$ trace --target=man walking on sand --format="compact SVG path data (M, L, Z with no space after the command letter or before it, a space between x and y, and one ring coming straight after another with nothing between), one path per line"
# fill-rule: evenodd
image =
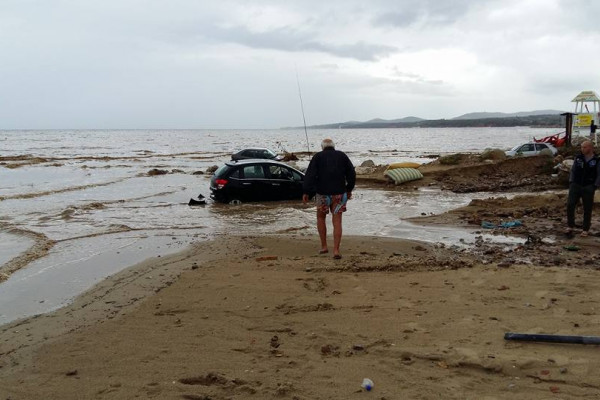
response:
M356 176L353 164L344 152L335 150L334 142L330 139L324 139L321 144L322 151L315 154L311 160L305 175L303 187L303 203L309 202L309 195L316 193L315 199L317 210L317 227L321 244L320 254L328 253L327 238L326 215L331 212L332 218L334 242L333 255L334 259L341 259L340 246L342 235L342 213L346 211L346 203L352 196L352 191L355 185Z
M600 159L594 152L594 146L591 141L587 140L581 143L581 153L576 156L570 172L570 182L567 206L567 222L568 228L566 233L571 234L575 224L575 210L580 198L583 204L583 230L580 236L587 237L591 224L591 218L595 191L597 187L600 187Z

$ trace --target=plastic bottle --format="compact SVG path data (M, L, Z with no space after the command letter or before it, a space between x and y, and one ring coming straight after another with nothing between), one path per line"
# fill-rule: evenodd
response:
M367 391L371 391L374 385L373 381L372 380L368 378L364 378L362 383L361 386L362 387Z

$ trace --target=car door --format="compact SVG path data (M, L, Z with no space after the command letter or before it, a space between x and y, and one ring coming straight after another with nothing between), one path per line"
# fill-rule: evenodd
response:
M244 201L257 201L264 200L268 198L267 192L271 190L270 185L265 173L263 166L260 164L249 164L243 166L241 169L242 174L241 185L243 189Z
M290 198L295 199L301 199L303 194L303 175L297 171L290 168L288 168L292 176L292 181L290 191Z
M279 200L290 199L293 195L293 176L290 170L286 167L281 165L274 164L268 166L269 189L269 195L272 200Z
M535 144L536 150L536 154L538 154L543 150L547 149L550 150L548 146L545 144L541 143L537 143Z
M521 146L519 150L517 151L517 155L526 156L531 156L536 155L535 147L533 143L529 143Z

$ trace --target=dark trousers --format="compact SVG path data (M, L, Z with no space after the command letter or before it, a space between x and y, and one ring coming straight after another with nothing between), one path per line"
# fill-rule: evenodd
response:
M576 183L571 183L569 187L569 191L567 205L567 225L572 228L575 226L575 210L580 198L582 200L583 206L583 231L589 231L591 224L591 220L595 189L596 189L594 184L583 186Z

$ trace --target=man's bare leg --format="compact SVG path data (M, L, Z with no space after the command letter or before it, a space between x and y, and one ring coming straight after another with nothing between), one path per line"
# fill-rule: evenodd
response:
M340 255L340 247L342 235L342 212L332 215L333 230L334 242L334 251L333 249L334 256Z
M319 210L317 212L317 227L320 239L321 245L321 252L327 252L328 248L327 243L327 239L326 214Z

